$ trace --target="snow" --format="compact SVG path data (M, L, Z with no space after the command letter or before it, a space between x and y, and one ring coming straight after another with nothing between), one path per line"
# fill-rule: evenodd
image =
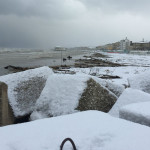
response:
M29 81L28 80L33 78L34 77L41 77L45 79L47 79L49 75L53 74L52 68L51 70L49 67L45 66L44 67L36 68L37 69L32 69L25 71L17 73L15 73L3 76L0 77L0 81L6 83L8 86L8 98L11 106L13 110L14 114L16 117L19 116L23 115L29 112L24 112L22 111L18 108L18 104L16 96L16 92L14 90L17 86L20 83L25 81ZM32 107L31 109L33 109Z
M100 58L104 60L108 59L106 60L114 63L117 63L125 65L136 66L143 67L141 66L146 67L146 66L149 67L150 65L150 55L143 55L129 54L113 53L106 53L100 52L100 53L105 55L109 57L107 58Z
M47 67L43 67L0 77L0 82L5 82L8 86L8 97L16 116L25 113L20 110L17 105L14 89L20 83L28 80L34 77L42 77L48 79L39 99L37 100L36 107L31 116L31 120L35 120L37 120L28 123L0 127L0 149L7 150L49 150L59 150L61 142L66 138L71 137L74 141L78 150L136 150L149 150L150 146L150 127L139 125L142 124L150 126L150 95L149 80L150 72L149 68L150 64L150 56L144 56L124 54L105 54L110 58L99 58L109 60L109 61L132 66L112 67L75 68L69 69L76 72L76 75L72 75L54 74L52 70ZM94 80L103 86L115 91L114 93L118 96L121 94L116 103L108 114L97 111L93 111L77 112L76 108L80 97L87 85L86 82L95 72L96 77L92 77ZM103 75L107 75L120 76L120 79L98 79ZM64 150L68 150L71 149L69 143L66 143ZM124 85L129 85L129 82L131 87L124 90ZM58 116L60 117L47 118L52 116ZM75 113L70 115L65 115L69 113ZM119 117L119 111L121 119L115 117ZM47 119L41 119L46 117ZM132 122L138 122L139 124Z
M40 119L43 115L48 117L49 116L57 116L70 113L76 112L75 109L78 105L78 102L84 90L87 86L87 82L90 78L90 76L84 75L73 75L57 74L53 74L55 75L51 75L47 80L45 87L42 92L39 98L36 103L36 110L40 110L38 111L34 111L31 116L31 120L38 119Z
M150 128L124 120L112 117L107 114L101 112L95 111L86 111L69 115L40 120L34 121L27 123L2 127L0 129L0 146L2 150L59 150L61 143L64 139L69 137L72 138L75 143L78 150L128 150L126 149L133 150L149 150L150 144L149 140L150 138ZM71 143L66 143L64 150L71 150Z
M109 94L116 98L117 99L118 97L112 92L104 86L103 85L107 83L103 83L104 81L96 77L93 77L89 75L81 74L70 75L68 74L53 74L48 78L45 86L39 98L36 102L36 106L34 112L31 114L30 119L33 120L51 117L58 116L66 114L69 114L77 112L76 108L78 107L80 98L84 92L84 91L87 87L87 81L91 78L109 92Z
M138 75L134 76L135 77L130 77L129 79L129 83L131 88L138 89L148 93L150 93L150 77L149 79L150 75L150 70L147 70L147 71L143 73L143 72Z
M93 79L102 86L106 88L114 94L114 96L119 97L121 95L125 88L123 85L121 85L111 82L108 80L104 80L94 76L91 76L92 80Z
M117 117L119 117L119 108L120 110L123 106L134 103L143 102L150 101L150 94L146 93L142 91L130 88L126 88L128 89L125 89L121 96L118 98L116 102L112 108L109 112L110 115Z
M133 75L133 77L141 73L142 72L147 72L145 71L150 70L149 67L140 67L130 66L126 66L124 67L99 67L83 68L71 68L70 71L73 71L77 73L82 73L90 75L94 74L98 77L102 77L100 76L105 75L118 76L121 78L119 79L107 79L104 81L108 81L119 85L128 85L128 78L132 77Z
M124 119L139 123L145 125L150 126L150 102L141 102L143 103L138 103L127 105L121 108L119 112L119 117Z

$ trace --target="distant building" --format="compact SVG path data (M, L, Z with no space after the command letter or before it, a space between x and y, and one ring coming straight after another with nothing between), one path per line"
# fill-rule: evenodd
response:
M121 40L120 43L120 49L123 50L129 50L130 48L130 42L131 44L130 40L127 39L127 36L126 39Z
M138 42L133 42L128 39L127 40L127 36L126 38L118 42L108 44L101 46L97 46L96 49L101 50L108 50L112 51L117 50L122 50L126 51L133 50L150 50L150 42L146 41L144 41L144 38L142 41Z
M119 50L120 42L114 42L116 43L112 43L101 46L97 46L96 49L103 50Z
M144 39L140 42L134 42L134 44L131 40L131 49L134 50L150 50L150 42L146 41L144 41Z

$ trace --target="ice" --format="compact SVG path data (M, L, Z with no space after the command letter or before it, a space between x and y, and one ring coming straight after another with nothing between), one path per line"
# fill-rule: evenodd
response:
M109 112L110 115L117 117L119 117L119 112L120 108L126 105L134 103L143 102L150 101L150 94L146 93L142 91L130 88L126 88L128 89L125 89L121 96L118 99L112 108Z

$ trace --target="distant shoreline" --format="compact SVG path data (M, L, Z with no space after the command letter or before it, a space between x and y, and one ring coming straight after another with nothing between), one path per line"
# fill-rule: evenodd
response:
M44 66L54 67L57 68L62 65L63 66L73 66L75 62L76 59L80 59L83 58L84 55L89 55L90 51L88 50L67 50L62 52L60 51L46 51L48 50L44 51L26 51L20 50L19 52L17 51L5 52L5 50L3 54L1 51L0 60L0 76L8 74L15 72L16 71L17 72L16 68L15 71L14 70L13 68L9 67L9 69L5 69L5 67L12 66L16 67L20 67L20 69L18 71L24 70L24 68L35 68L39 67ZM69 55L71 58L72 59L68 59ZM66 61L63 61L63 57L64 59Z

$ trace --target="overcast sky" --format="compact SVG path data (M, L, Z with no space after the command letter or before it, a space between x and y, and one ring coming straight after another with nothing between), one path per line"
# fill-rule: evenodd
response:
M21 47L44 48L50 48L56 46L63 46L67 47L80 46L96 46L114 42L118 41L126 37L133 41L140 41L144 38L145 40L150 41L150 0L0 0L0 47Z

